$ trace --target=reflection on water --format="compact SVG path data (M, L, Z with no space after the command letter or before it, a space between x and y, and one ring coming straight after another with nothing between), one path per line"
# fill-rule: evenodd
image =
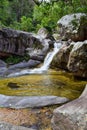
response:
M68 73L59 71L50 70L46 73L44 74L40 74L36 75L38 74L24 76L12 78L2 79L0 81L0 94L13 95L20 95L24 96L27 95L31 96L31 95L35 96L42 95L51 95L62 96L67 97L71 99L77 98L81 93L84 88L86 83L87 83L86 81L75 81L72 75Z

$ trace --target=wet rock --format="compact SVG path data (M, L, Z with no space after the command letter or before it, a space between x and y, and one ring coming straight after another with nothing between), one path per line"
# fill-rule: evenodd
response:
M30 107L31 108L40 107L52 105L57 104L62 104L69 101L70 100L64 97L50 96L23 96L25 97L17 96L10 96L0 95L0 106L2 107L17 108L15 109L24 108L29 108Z
M16 126L8 123L2 122L0 122L0 130L35 130L35 129L23 127L21 126Z
M0 67L0 77L3 77L5 72L7 71L7 68L5 67Z
M35 60L31 60L31 58L28 62L24 61L14 65L10 66L9 69L13 69L20 68L18 69L27 68L31 68L36 66L42 62Z
M54 110L52 121L52 124L53 130L86 130L87 128L87 84L86 87L81 96L75 100L73 100L73 101L66 104Z
M87 22L87 18L86 14L82 13L75 13L77 14L72 14L64 16L59 20L57 24L58 24L59 28L59 32L60 36L62 39L62 40L66 40L71 39L73 41L83 41L87 39L87 24L86 20Z
M7 69L7 64L2 60L0 60L0 76L2 77L4 73Z
M83 42L79 42L75 43L73 41L73 45L74 45L70 53L68 64L68 69L72 72L73 72L74 75L80 77L87 78L87 40Z
M67 65L69 58L70 51L72 50L73 45L71 44L72 45L68 45L68 42L65 42L64 44L64 41L62 47L61 48L58 52L54 57L51 64L51 68L60 68L65 70L69 69L67 67Z
M35 60L29 60L28 62L24 61L17 64L12 65L7 68L3 73L3 76L6 76L16 72L20 72L21 70L27 68L25 69L29 68L33 68L40 64L42 62Z
M0 69L2 67L6 67L8 65L2 60L0 60Z
M41 61L43 62L44 60L44 56L30 56L30 59L34 60Z

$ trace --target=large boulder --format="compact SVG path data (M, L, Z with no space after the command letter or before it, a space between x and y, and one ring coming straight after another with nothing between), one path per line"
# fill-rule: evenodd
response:
M67 40L70 39L74 41L83 41L87 39L87 18L86 14L82 13L75 13L77 14L72 14L64 16L57 22L59 28L59 32L60 36L63 40Z
M70 46L68 43L69 42L65 42L64 44L64 41L62 46L58 52L54 57L51 64L51 68L59 68L67 70L67 68L68 70L67 65L69 58L70 51L72 50L72 45L73 47L72 43Z
M51 42L53 44L52 40L48 38L48 32L45 36L45 33L46 29L43 29L39 30L38 34L37 35L35 34L22 31L15 30L7 28L3 28L5 29L0 29L0 58L4 60L4 58L7 62L9 58L9 61L10 59L10 57L8 57L13 55L13 57L20 56L20 61L18 62L21 62L9 67L10 64L10 60L9 62L7 66L8 66L8 68L5 67L0 69L0 76L2 76L4 74L10 74L10 73L15 71L16 72L20 70L21 69L26 68L30 68L35 67L42 62L43 62L44 59L46 55L49 50L50 46L49 46ZM23 59L26 60L26 56L27 56L29 60L30 59L29 61L23 62ZM11 64L13 64L15 63L11 61ZM2 63L0 64L1 66L2 64ZM13 59L15 62L14 58Z
M51 68L60 68L66 70L68 70L74 74L74 76L85 78L87 78L87 40L86 40L82 42L81 41L79 42L71 42L70 45L64 44L64 41L62 46L61 48L58 52L54 57L51 64Z
M87 40L83 42L79 42L75 43L73 42L74 45L71 52L70 53L68 64L68 67L69 71L74 72L72 73L76 76L87 78Z
M61 106L61 107L58 108L54 110L52 121L52 124L53 130L87 130L87 103L86 105L87 101L87 85L84 91L80 97L75 100L73 100L73 101Z
M15 30L6 28L2 29L0 31L0 57L5 57L10 55L7 54L13 54L22 56L25 55L26 48L38 48L36 49L41 48L43 48L43 46L40 40L31 33L26 32L22 31Z

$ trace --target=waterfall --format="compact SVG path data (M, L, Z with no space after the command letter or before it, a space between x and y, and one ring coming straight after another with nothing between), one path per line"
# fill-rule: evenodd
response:
M53 51L50 51L45 58L43 65L39 68L31 69L26 69L19 72L13 73L7 76L9 77L14 76L18 76L28 74L40 74L47 71L49 67L51 62L52 62L53 57L56 55L59 50L61 46L61 43L56 43L55 41Z

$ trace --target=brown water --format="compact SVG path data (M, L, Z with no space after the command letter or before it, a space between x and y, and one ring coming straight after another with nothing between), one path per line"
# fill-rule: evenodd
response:
M87 81L81 81L75 80L73 76L72 75L72 74L61 71L59 71L49 70L47 73L43 74L39 74L23 76L19 77L11 78L1 79L0 82L0 94L11 95L18 95L27 96L25 95L29 96L34 95L32 96L45 95L52 95L68 97L69 99L73 99L78 97L80 95L84 88L87 83Z

